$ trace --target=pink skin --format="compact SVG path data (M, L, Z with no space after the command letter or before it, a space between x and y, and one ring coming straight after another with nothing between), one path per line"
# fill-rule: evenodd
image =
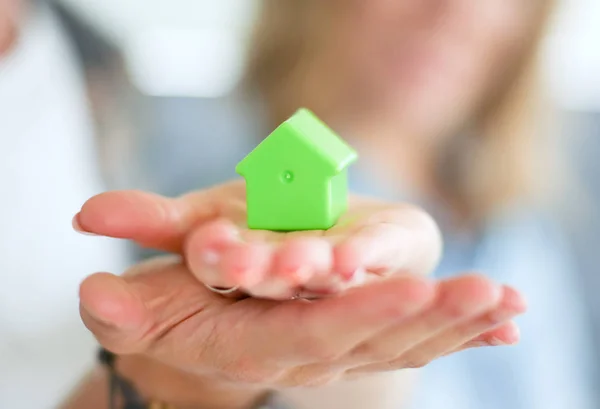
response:
M316 90L338 72L340 64L346 67L352 86L346 88L350 94L339 95L338 118L358 112L377 112L377 116L363 122L363 130L371 136L403 135L434 143L468 118L498 74L497 70L514 52L526 30L534 6L527 6L514 0L495 0L474 4L464 0L446 0L434 1L357 0L346 4L348 11L335 17L331 32L353 47L340 47L314 60L316 76L307 79ZM286 239L282 246L295 248L294 253L273 247L273 258L293 265L265 264L258 268L236 264L236 269L247 270L245 274L264 278L260 284L247 282L240 274L228 270L215 284L226 286L239 286L252 295L270 298L288 298L299 291L306 290L320 294L334 293L362 282L360 272L366 271L369 279L373 276L397 271L405 267L399 259L398 246L386 248L386 243L407 242L399 230L380 231L384 226L376 226L375 241L364 233L352 236L348 242L334 243L327 238L313 238L315 250L308 250ZM208 233L199 229L188 243L188 260L193 271L200 273L205 270L197 258ZM295 253L306 262L298 279L298 263L288 260ZM384 157L383 152L396 153L397 142L392 149L380 149L377 154L383 162L396 159ZM347 101L365 101L365 106L348 105ZM315 251L322 252L323 260L312 260ZM332 265L315 268L314 263L326 263L330 258ZM377 261L367 260L383 249ZM378 144L378 137L372 136L373 144ZM331 65L332 52L337 63ZM418 145L405 144L403 149ZM419 161L419 155L414 155L412 160Z
M518 341L518 330L510 320L526 309L522 299L512 288L499 286L480 276L468 275L434 283L421 277L409 275L378 282L315 302L274 302L253 298L238 301L225 299L208 291L175 259L154 260L130 270L122 277L104 273L92 275L81 284L80 295L82 316L86 325L103 345L116 353L146 356L192 373L203 374L215 379L232 380L243 385L247 380L255 387L266 385L271 388L313 385L383 371L421 366L441 356L468 348L511 344ZM245 346L241 355L239 345Z
M368 272L387 270L394 274L382 276L370 274L372 285L382 280L392 282L428 272L433 268L439 255L439 238L429 218L410 207L353 199L349 213L368 214L362 219L354 217L357 221L321 234L309 233L288 235L270 232L247 231L229 220L227 206L244 197L243 184L238 181L179 199L171 199L136 191L106 192L88 200L74 220L76 230L99 235L134 240L142 245L183 255L192 275L201 282L216 286L238 285L247 293L265 298L288 299L300 289L314 285L316 294L347 288L337 271L354 271L362 267ZM411 332L411 340L406 340L408 351L417 334L423 333L421 342L426 342L434 331L449 331L448 339L452 341L450 350L448 342L436 341L427 349L447 354L452 350L489 343L515 343L519 333L509 319L525 311L523 298L513 289L495 284L482 276L467 276L436 283L429 298L414 300L417 316L401 325L402 331L390 330L390 339L398 340L409 325L416 325ZM109 292L96 281L93 287L100 292L96 296L90 288L82 299L86 307L102 315L111 315L110 320L127 319L123 311L133 306L105 309ZM378 336L377 349L386 349L386 336ZM298 266L307 266L302 273L298 274Z
M526 7L515 1L496 0L474 5L466 0L416 1L372 0L357 0L349 4L348 11L333 30L338 30L352 47L340 47L335 52L356 81L357 98L362 92L380 96L376 99L366 98L368 102L419 134L426 134L427 127L436 134L458 118L462 120L472 110L487 87L494 68L510 54L527 20ZM352 223L347 229L340 229L342 240L327 231L320 236L300 236L270 233L258 234L236 227L243 220L226 218L201 225L187 237L184 247L187 263L194 274L204 283L217 287L238 287L250 295L267 298L286 299L300 293L321 295L335 293L362 282L365 271L368 279L388 273L408 272L422 273L411 268L410 249L414 242L402 224L376 223L361 226ZM243 198L239 197L238 206L243 208Z
M392 228L385 224L378 224L357 230L346 239L336 242L325 233L322 237L312 236L307 237L270 233L272 239L267 242L244 240L251 233L236 226L227 220L215 220L196 229L186 240L186 250L188 265L201 281L216 287L239 287L251 295L265 298L289 299L299 292L310 294L331 294L360 283L361 271L402 270L406 257L398 246L406 240L406 231L400 226Z
M181 238L183 221L164 220L166 214L172 219L186 213L185 200L172 200L133 192L109 193L90 199L76 219L81 230L98 234L133 239L145 245L177 252L183 255L190 270L200 282L219 287L238 287L246 293L260 298L287 299L299 293L319 296L338 293L361 282L360 272L365 271L369 282L405 274L426 274L437 262L436 238L424 224L416 223L416 229L410 220L420 217L402 208L368 202L353 206L357 211L349 216L359 219L330 231L286 235L268 232L252 232L239 227L243 220L243 190L220 201L218 188L201 199L220 211L205 214ZM376 125L364 125L374 135L404 135L419 139L435 141L469 117L490 85L497 67L511 56L529 18L527 7L515 1L492 1L474 5L464 0L428 1L356 0L339 28L350 47L331 50L347 69L354 87L348 87L353 95L340 95L339 113L377 112ZM445 338L455 341L457 350L481 341L512 343L519 337L510 319L524 310L522 299L511 308L514 290L493 285L483 278L477 278L475 288L471 278L438 283L437 294L449 294L451 302L437 301L431 308L429 322L426 315L415 318L417 325L451 331ZM325 65L315 71L323 77L309 79L317 84L327 82L331 71ZM447 341L431 341L428 351L439 349L440 354L449 353ZM366 106L348 106L344 101L365 101ZM237 210L230 214L222 209L232 203ZM413 327L408 333L413 337L422 330ZM420 252L430 250L426 256Z
M475 3L467 0L406 1L384 0L356 0L345 5L347 13L338 13L339 24L332 28L348 47L338 47L328 53L335 53L335 63L323 58L314 62L323 76L310 80L325 85L342 65L350 74L351 87L346 87L351 94L340 95L336 103L340 117L345 117L344 112L351 113L351 117L367 112L371 117L363 117L364 121L377 123L374 127L381 133L386 133L382 127L394 134L434 141L448 136L448 131L462 125L475 109L494 81L498 79L527 34L533 13L541 1L521 2L514 0L493 0ZM356 101L365 101L364 105L349 107Z
M355 220L337 226L327 232L284 233L253 231L237 226L246 216L242 213L232 214L232 220L225 217L207 220L189 232L178 250L184 254L189 268L200 281L214 287L239 287L243 292L256 297L276 299L289 299L299 294L307 296L330 295L361 283L367 278L378 278L384 270L393 273L410 272L422 275L437 260L439 249L437 229L428 217L411 208L394 208L378 202L354 202L346 218ZM77 230L90 231L87 218L114 206L111 201L122 202L126 192L116 192L98 196L88 201L74 222ZM120 205L120 214L102 222L108 228L139 216L139 209L149 200L159 202L163 200L144 194L137 194ZM243 201L244 183L234 182L228 186L235 186L239 191L234 199L227 199L227 203L237 209L236 201ZM178 210L165 210L166 203L155 208L163 217L175 215ZM426 266L418 265L426 251L422 246L429 246L429 261ZM151 228L152 224L147 224L136 228ZM220 196L219 188L216 188L215 199ZM153 224L157 224L159 219L154 219Z
M526 310L522 297L511 288L495 284L481 276L467 275L434 283L419 276L430 271L436 263L439 252L438 238L421 214L403 206L369 203L360 210L370 216L326 235L277 235L244 231L231 221L239 224L239 214L229 208L228 203L242 200L242 189L230 185L176 199L133 191L109 192L90 199L73 219L73 227L81 233L132 240L140 245L174 253L184 258L192 272L179 263L156 260L137 266L122 277L104 273L91 275L81 284L80 294L82 319L102 345L118 353L133 353L150 363L165 362L174 368L184 368L187 373L212 369L218 373L210 379L230 379L241 385L246 381L257 387L306 386L383 370L420 366L440 356L477 346L512 344L518 342L518 331L511 319ZM207 291L199 282L215 285L239 285L250 292L256 291L279 298L302 286L324 292L345 288L340 282L346 282L362 269L368 271L374 279L372 283L314 302L291 302L275 303L262 299L227 300ZM0 57L14 41L9 30L0 30ZM8 0L0 0L0 27L12 27L6 13ZM151 392L169 393L161 376L153 376L161 382ZM177 403L182 390L175 388L175 392L164 397L165 401ZM416 249L422 250L419 260L409 259ZM386 272L397 273L383 279L377 276ZM126 364L130 356L124 355L119 361ZM239 344L245 346L241 361ZM163 373L147 371L151 376ZM415 274L399 274L405 270Z
M350 87L356 94L347 100L364 100L381 112L379 120L389 114L394 122L378 121L387 126L390 133L438 138L448 129L465 120L487 89L497 67L511 55L525 31L532 7L513 1L496 0L474 5L464 0L424 1L358 0L349 4L349 9L332 29L353 46L332 50L340 62L344 61L355 86ZM307 295L328 295L362 283L366 271L367 279L400 271L415 272L406 266L407 250L397 243L410 243L409 232L389 223L368 225L358 233L358 226L351 225L356 231L341 230L346 237L341 241L328 234L304 236L251 232L234 226L241 220L214 220L191 233L186 242L186 258L189 266L201 281L216 287L239 287L248 294L264 298L285 299L300 293ZM323 77L308 79L317 82L327 81L328 67L322 66ZM385 135L389 133L380 127L376 134ZM314 65L326 63L317 59ZM341 100L340 109L346 109ZM237 204L243 208L243 199ZM359 109L369 112L366 106Z
M342 379L351 379L377 372L422 366L439 357L468 348L509 344L518 341L518 331L510 319L526 309L522 299L512 288L499 286L480 276L467 275L435 283L420 276L406 275L372 283L317 302L275 302L253 298L238 301L221 297L205 289L176 258L154 259L135 267L120 277L105 273L95 274L85 279L80 288L81 314L85 323L103 346L121 355L124 363L131 356L137 356L150 362L163 362L186 373L206 377L213 383L223 380L233 392L246 390L246 382L256 389L322 385ZM138 230L130 239L147 241L149 233L155 236L159 231L133 229L145 216L129 224L118 216L123 223L111 223L110 228L84 207L80 215L88 229L98 234L125 235L126 231ZM169 396L160 396L164 400L192 408L192 401L179 401L183 389L175 388ZM161 385L142 385L151 392L169 393L161 377ZM106 209L105 215L119 213L119 209ZM172 228L164 228L165 237L170 235ZM142 374L133 375L136 380L143 378Z

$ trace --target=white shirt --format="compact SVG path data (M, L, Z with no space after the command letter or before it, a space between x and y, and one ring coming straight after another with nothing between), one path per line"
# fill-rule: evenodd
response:
M92 364L96 343L81 322L78 313L78 285L85 276L98 271L122 272L127 260L123 244L113 240L79 235L71 230L71 219L86 199L103 190L94 149L93 131L82 79L68 42L58 22L48 9L42 8L31 13L23 28L20 39L15 48L0 60L0 364L0 407L14 409L42 409L55 407L66 395Z

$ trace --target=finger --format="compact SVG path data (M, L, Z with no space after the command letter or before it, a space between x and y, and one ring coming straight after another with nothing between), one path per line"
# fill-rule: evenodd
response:
M276 232L251 231L241 228L226 220L216 220L199 227L192 232L185 246L185 257L191 270L200 281L216 287L240 287L253 296L276 299L290 299L297 291L298 287L309 281L315 274L324 275L330 271L332 262L332 252L330 244L321 238L313 236L306 237L298 236L289 237Z
M177 259L166 258L142 264L127 272L125 276L121 277L106 273L95 274L85 279L80 286L80 310L84 323L104 347L116 353L137 353L145 351L151 344L175 326L204 311L209 303L216 306L231 302L210 293L190 275Z
M74 227L79 231L99 235L132 240L145 247L174 252L181 252L184 236L196 225L213 219L226 213L228 218L238 221L243 221L245 216L245 192L243 183L237 181L214 188L197 192L174 199L138 191L113 191L100 194L88 200L73 220Z
M315 275L325 275L331 270L332 264L332 247L327 241L320 237L297 237L288 239L281 243L275 255L273 269L273 274L278 277L282 278L294 285L303 285Z
M434 336L402 353L394 359L358 367L352 371L359 372L369 372L381 370L395 370L405 368L419 368L450 351L454 350L483 333L501 325L517 315L525 311L525 303L518 293L509 287L504 287L502 300L498 306L492 310L465 322L461 322L450 328L439 332Z
M280 303L268 313L260 317L248 328L250 342L246 344L249 354L254 349L259 357L267 361L273 360L290 364L304 364L332 360L343 355L359 343L386 328L405 320L424 309L432 301L434 294L434 284L420 277L404 276L385 282L376 282L360 288L356 288L335 297L309 302L303 301ZM272 338L279 340L266 350L267 341Z
M348 280L363 269L375 273L383 274L388 271L392 271L403 265L407 257L408 250L413 244L410 240L410 233L402 226L390 224L367 225L335 247L335 269L344 279Z
M466 342L457 348L448 352L444 353L444 356L450 355L465 350L479 347L494 346L513 345L518 343L520 339L520 331L518 325L513 321L509 321L492 330L478 336Z
M379 212L368 218L361 228L351 233L348 237L337 244L334 251L335 256L334 265L337 272L346 277L351 276L362 268L372 272L379 273L402 270L420 274L428 274L437 263L441 253L441 237L435 222L426 213L408 206ZM338 236L341 231L329 233Z
M495 309L476 318L469 322L463 323L455 327L441 333L417 347L412 360L420 362L430 361L450 351L458 348L462 345L493 329L505 324L518 315L524 313L526 309L526 305L524 300L520 294L512 288L505 286L503 289L503 297L499 306ZM474 340L486 342L492 341L489 334L486 338Z
M517 344L519 340L520 334L517 324L513 321L509 321L498 328L467 342L455 349L445 353L441 356L449 356L466 350L485 347L492 347ZM357 376L362 376L369 373L379 373L389 371L396 371L400 369L404 369L411 368L411 369L423 367L431 361L425 362L410 358L388 362L378 363L355 368L347 369L344 377L348 379L356 379Z
M287 237L278 247L273 259L271 274L265 278L264 282L250 289L251 295L273 298L288 298L295 295L301 288L305 288L311 282L318 280L325 280L333 275L329 273L332 266L332 249L329 242L320 237L314 236L303 237L299 236L293 237Z
M262 279L269 267L270 261L270 250L266 245L259 243L244 243L240 237L240 228L227 219L219 219L200 226L192 231L184 247L185 260L192 273L203 283L215 287L233 287L250 285Z
M237 242L224 252L223 257L218 267L227 285L241 288L247 293L251 293L253 287L264 281L271 268L273 250L271 245L267 243L253 243Z
M106 273L98 273L87 278L82 284L80 290L80 314L85 325L96 337L100 343L111 351L128 352L130 347L141 343L141 336L148 321L148 313L143 303L129 288L122 278Z
M447 352L443 356L451 355L465 350L486 347L508 345L516 344L519 339L519 330L517 325L512 320L498 327L469 341L452 351ZM360 378L369 373L380 373L388 371L395 371L401 369L399 363L391 363L386 362L363 366L360 368L348 368L347 364L340 364L337 368L344 371L342 378L348 380ZM404 361L401 365L408 365L412 367L418 367L419 365L417 361L412 362Z
M438 334L460 323L466 322L475 317L494 309L499 304L502 293L501 287L494 284L485 278L477 275L468 275L440 282L435 303L425 312L381 333L354 349L348 359L349 363L360 363L387 362L395 360L399 356Z
M352 368L348 369L348 363L341 360L340 364L323 363L313 364L299 367L291 373L295 382L289 382L291 386L303 385L307 384L309 379L312 383L327 381L331 380L332 376L342 373L344 378L351 379L355 379L367 373L379 373L385 371L402 369L397 366L390 363L379 363L363 367L359 370ZM472 339L452 351L447 352L442 356L446 356L469 349L494 346L513 345L518 343L520 335L519 329L517 325L514 321L509 321L496 328ZM412 365L416 365L416 361Z

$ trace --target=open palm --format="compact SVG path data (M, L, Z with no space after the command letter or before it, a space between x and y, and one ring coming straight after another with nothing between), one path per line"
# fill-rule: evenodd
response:
M212 189L170 200L143 193L113 192L96 197L87 203L79 221L84 229L89 218L99 218L93 222L101 232L124 237L142 234L144 245L177 251L184 255L188 265L200 281L213 287L238 288L250 295L276 299L288 299L296 295L315 296L330 294L363 282L372 275L380 276L398 272L425 274L431 271L438 261L441 247L441 240L435 224L426 213L407 205L390 204L365 198L354 197L350 200L349 209L333 228L328 230L291 232L287 233L246 229L245 184L239 180ZM186 233L183 242L173 243L165 242L163 225L177 227L170 219L176 217L195 217L195 223ZM109 231L118 225L120 217L130 219L121 231ZM143 215L145 225L131 224ZM162 229L159 234L152 234L158 229Z
M345 291L337 296L313 301L300 300L277 301L254 298L237 299L225 298L206 289L176 257L165 257L138 265L121 277L105 273L92 275L81 284L81 317L102 345L117 354L147 360L146 365L166 364L157 371L165 374L174 367L190 375L188 389L193 390L198 376L233 384L276 389L299 386L316 386L384 371L420 367L441 356L474 347L516 343L518 333L510 319L523 312L524 306L520 296L510 288L496 286L482 277L469 275L435 284L423 277L408 275L392 277ZM153 395L158 391L143 391Z
M388 204L378 201L355 197L351 199L348 210L335 226L327 230L280 232L247 229L244 183L235 182L214 193L213 199L222 195L222 204L216 205L220 209L217 217L192 231L185 243L185 254L188 265L201 281L215 287L236 287L251 295L275 299L288 299L296 295L310 297L332 294L361 283L373 276L389 275L396 272L427 273L436 265L440 250L440 238L435 223L424 213L416 208Z

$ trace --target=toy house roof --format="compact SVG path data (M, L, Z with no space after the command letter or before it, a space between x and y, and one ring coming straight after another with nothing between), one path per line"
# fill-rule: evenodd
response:
M330 128L309 110L305 108L301 108L278 128L285 127L291 128L293 135L307 145L330 169L333 175L342 171L357 159L357 153L347 144ZM247 168L254 152L269 144L268 138L260 144L237 165L236 171L242 175ZM284 140L277 138L280 143ZM278 131L275 130L272 135Z

